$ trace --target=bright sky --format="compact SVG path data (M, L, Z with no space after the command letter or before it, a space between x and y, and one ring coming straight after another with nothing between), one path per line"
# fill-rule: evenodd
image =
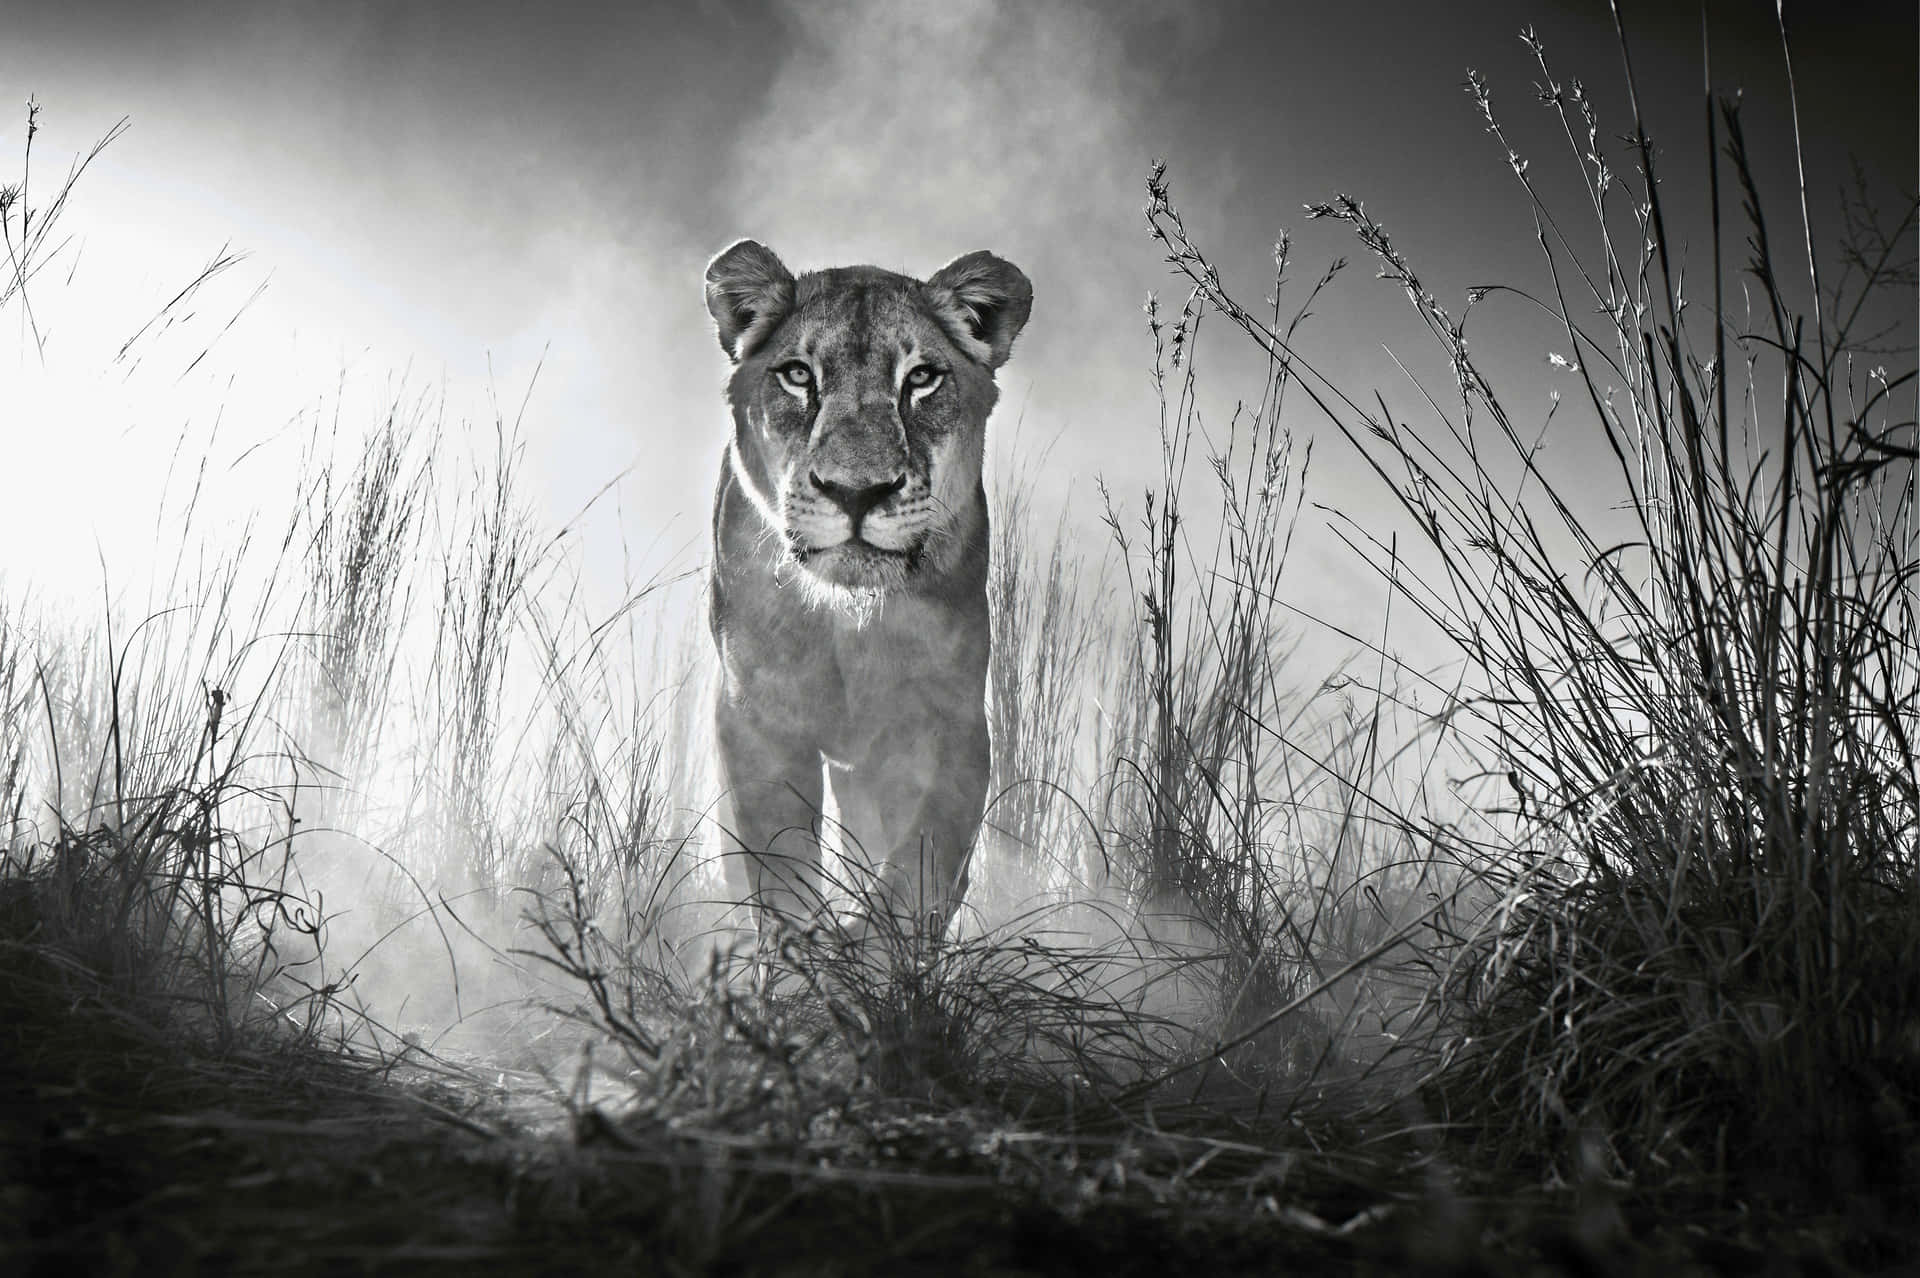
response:
M1615 135L1629 130L1612 27L1599 0L1324 3L796 3L605 5L1 1L0 180L17 181L26 96L43 104L31 192L42 193L122 115L132 128L94 162L64 217L74 241L32 291L43 348L10 309L0 357L0 560L12 579L80 580L97 599L100 553L118 582L153 542L153 500L171 458L207 455L227 512L289 493L293 415L340 393L347 423L368 422L397 386L446 396L449 418L483 419L490 383L511 413L545 355L526 420L527 459L544 516L556 527L626 466L634 473L580 531L579 552L603 597L618 597L621 538L697 561L726 422L718 394L726 369L700 300L704 261L741 234L763 239L797 268L867 260L924 276L960 252L987 247L1021 264L1036 284L1034 317L1003 377L1002 442L1020 414L1034 446L1058 436L1044 496L1093 517L1096 472L1124 498L1140 490L1156 459L1142 299L1151 288L1179 299L1139 218L1148 161L1166 157L1187 223L1246 301L1259 298L1275 232L1293 228L1302 287L1334 255L1361 256L1343 229L1303 221L1301 204L1343 191L1364 199L1455 312L1468 284L1541 278L1528 211L1460 84L1477 67L1546 185L1570 193L1571 165L1532 94L1538 74L1516 32L1535 24L1559 73L1593 86ZM1831 216L1850 152L1893 194L1916 187L1915 11L1896 3L1790 3L1815 217ZM1671 191L1697 208L1701 123L1698 10L1664 2L1627 5L1645 107L1670 157ZM1429 360L1401 299L1366 268L1347 272L1304 345L1355 392L1399 384L1380 344ZM1747 88L1763 161L1784 178L1783 78L1769 2L1713 0L1715 85ZM1545 411L1550 344L1530 314L1477 309L1476 345L1522 411ZM1359 625L1381 593L1311 516L1294 579L1299 600ZM1331 436L1317 450L1311 499L1364 514L1381 495ZM192 320L117 351L223 245L248 256L191 300ZM1231 396L1259 392L1251 350L1216 328L1208 364L1220 424ZM1573 419L1551 446L1575 470L1600 444Z

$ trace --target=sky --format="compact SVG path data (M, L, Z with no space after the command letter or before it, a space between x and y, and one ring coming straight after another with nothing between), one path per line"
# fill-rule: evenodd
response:
M701 302L705 261L743 234L763 240L797 269L867 261L924 277L960 253L986 247L1021 265L1035 283L1034 314L1002 376L995 448L1045 460L1038 493L1097 536L1096 476L1129 501L1158 465L1144 296L1182 297L1141 223L1146 169L1164 158L1189 228L1245 301L1266 293L1272 240L1290 229L1302 284L1335 256L1362 256L1342 228L1304 221L1301 205L1343 192L1362 198L1455 313L1469 285L1543 279L1530 214L1461 84L1477 67L1545 191L1575 200L1574 169L1533 95L1539 73L1516 35L1534 25L1559 75L1585 79L1616 135L1630 129L1611 19L1597 0L1433 4L861 2L555 5L0 1L0 182L17 182L27 96L41 104L28 203L123 116L130 128L91 163L62 218L71 240L31 293L37 311L0 314L0 448L0 570L45 589L133 580L154 543L156 478L206 455L214 525L289 495L301 411L336 407L349 432L398 393L444 399L448 420L486 423L493 399L521 419L530 492L549 528L566 528L594 598L611 608L639 575L697 565L727 423L720 393L727 367ZM1787 3L1814 217L1828 228L1852 156L1889 205L1916 182L1916 16L1912 3ZM1663 2L1625 4L1633 64L1677 207L1702 209L1700 10ZM1356 394L1403 384L1385 349L1435 368L1398 291L1355 268L1318 305L1302 350ZM1785 80L1771 2L1711 0L1713 85L1744 90L1764 177L1790 182ZM1520 307L1477 309L1474 345L1523 414L1543 414L1553 382L1550 336ZM1383 593L1309 511L1293 576L1298 604L1363 630ZM1384 496L1339 439L1304 416L1299 431L1319 434L1309 498L1364 517ZM1260 388L1252 348L1217 328L1203 354L1211 426ZM1551 446L1570 475L1601 458L1599 433L1568 417ZM141 326L222 252L245 255L150 329Z

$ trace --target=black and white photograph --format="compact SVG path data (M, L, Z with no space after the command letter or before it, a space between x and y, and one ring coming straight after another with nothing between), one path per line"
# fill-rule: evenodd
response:
M1920 12L1910 0L1190 0L556 0L0 0L0 1273L17 1274L1209 1275L1611 1278L1920 1274Z

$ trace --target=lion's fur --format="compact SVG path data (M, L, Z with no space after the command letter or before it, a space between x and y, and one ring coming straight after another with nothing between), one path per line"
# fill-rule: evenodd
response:
M987 586L989 519L982 475L986 421L998 395L993 378L1028 316L1031 287L1017 268L987 253L969 253L923 282L866 265L793 275L763 245L743 240L714 259L706 274L708 307L734 367L727 390L734 425L716 496L710 621L722 668L716 725L733 850L728 869L734 892L766 911L803 917L817 902L825 762L848 843L867 860L891 909L950 920L967 887L966 865L984 802L990 756L984 698L989 645Z

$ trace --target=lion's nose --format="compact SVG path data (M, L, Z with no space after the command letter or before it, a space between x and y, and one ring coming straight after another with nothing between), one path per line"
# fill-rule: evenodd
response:
M856 534L865 515L882 502L904 489L906 481L904 473L884 482L868 485L850 485L824 479L816 472L810 472L810 480L815 489L844 510L852 522Z

